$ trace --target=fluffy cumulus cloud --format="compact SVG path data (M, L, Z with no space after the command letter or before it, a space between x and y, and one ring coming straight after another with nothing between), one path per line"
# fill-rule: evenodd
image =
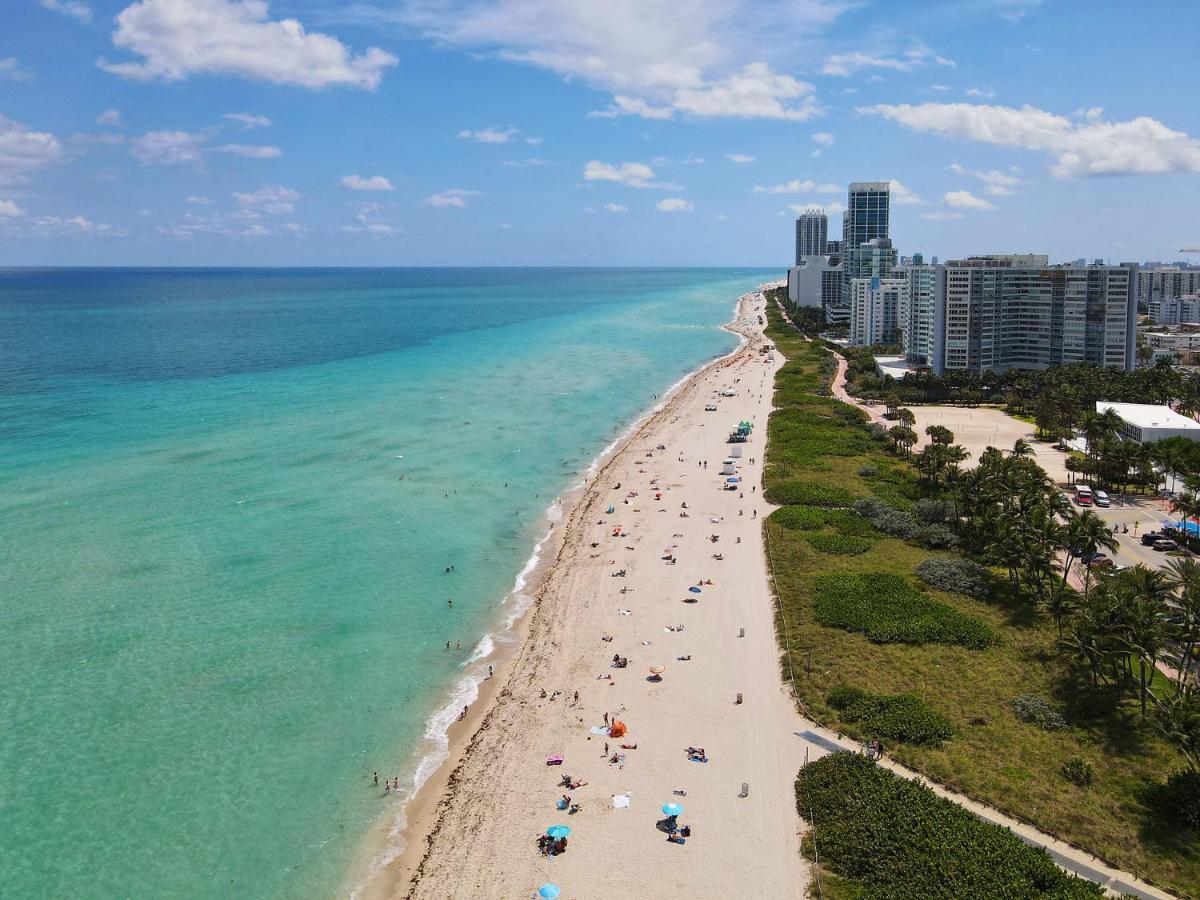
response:
M917 205L923 202L919 195L913 190L897 180L892 180L889 182L890 188L890 203L897 205Z
M22 124L0 115L0 186L26 180L33 172L62 161L65 155L62 146L53 134L31 130Z
M755 161L755 157L744 154L738 154L728 154L727 159L736 164L748 164Z
M598 181L613 182L628 187L646 189L682 190L681 186L668 182L655 181L655 172L651 167L643 163L627 162L615 165L591 159L585 166L583 174L585 181Z
M928 103L916 105L903 104L860 107L859 112L879 116L914 130L950 137L1046 152L1052 157L1050 170L1056 177L1081 177L1105 175L1200 172L1200 141L1146 116L1123 122L1104 121L1101 110L1093 109L1074 119L1026 105L1020 108L959 103Z
M389 179L381 175L366 177L354 174L341 177L340 183L343 188L356 191L375 192L386 192L395 190Z
M40 6L44 8L70 17L81 23L91 22L93 14L89 5L79 0L38 0Z
M664 212L691 212L694 206L687 200L683 198L667 198L659 201L656 205L657 209Z
M455 188L443 191L427 197L422 201L424 205L439 208L465 208L469 198L479 196L479 191Z
M618 204L609 202L611 203L605 203L603 207L605 211L616 214L628 212L628 207Z
M910 72L929 65L954 67L954 61L939 55L924 47L915 47L898 56L876 55L859 51L833 55L827 58L821 70L824 75L847 77L864 70L888 70L898 72Z
M753 189L754 193L778 195L783 194L796 194L812 192L830 194L842 193L845 189L834 183L818 183L810 179L801 180L796 179L788 182L769 186L756 185Z
M403 5L400 11L378 14L389 22L400 22L445 44L481 51L515 62L537 66L610 93L611 105L595 114L602 116L632 115L663 120L675 116L806 119L819 111L811 86L771 67L773 55L786 65L792 49L814 38L850 5L836 0L612 0L603 4L589 0L444 0Z
M967 190L946 192L943 196L942 202L949 207L956 209L983 210L991 210L995 208L993 204L985 199L976 196Z
M25 215L25 210L12 200L0 200L0 219L21 217Z
M835 142L835 138L833 134L828 132L816 132L811 137L812 142L821 146L832 146Z
M164 131L147 132L131 141L131 151L134 157L143 164L152 165L199 165L203 157L203 144L207 137L201 134L181 131Z
M249 145L232 143L214 148L217 152L244 158L259 159L269 159L281 157L283 152L278 147L266 145Z
M373 46L357 56L334 36L307 31L297 19L271 20L267 0L138 0L118 14L112 43L138 57L142 61L112 62L101 59L97 64L106 71L129 79L178 81L194 74L226 74L275 83L317 88L340 85L373 90L380 82L384 71L398 61L393 55Z
M246 130L259 127L267 127L273 124L271 119L265 115L235 112L223 114L222 118L240 125Z

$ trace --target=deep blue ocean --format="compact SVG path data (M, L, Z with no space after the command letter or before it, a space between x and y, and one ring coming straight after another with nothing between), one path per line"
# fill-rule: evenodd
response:
M632 421L684 374L737 345L722 329L737 296L778 272L752 269L669 270L557 269L107 270L0 270L0 894L6 897L271 898L337 895L368 836L397 815L403 794L386 797L370 781L373 770L410 788L418 760L436 758L439 729L430 717L460 695L514 603L513 584L548 525L546 509Z

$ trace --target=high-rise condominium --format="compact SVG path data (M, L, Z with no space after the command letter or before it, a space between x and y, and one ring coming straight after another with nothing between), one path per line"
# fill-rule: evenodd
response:
M1135 363L1137 265L1050 265L1044 255L974 257L945 263L943 368L974 371L1021 369L1042 369L1061 364L1087 362L1106 367L1132 369Z
M795 221L795 264L800 266L804 257L826 255L827 249L828 218L821 209L810 209L801 214Z
M889 182L856 182L849 185L847 206L843 218L843 244L846 252L851 253L861 245L873 239L889 237L890 191Z

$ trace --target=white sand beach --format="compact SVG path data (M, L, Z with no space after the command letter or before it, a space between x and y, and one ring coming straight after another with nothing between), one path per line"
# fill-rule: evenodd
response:
M742 298L736 330L750 338L740 351L696 374L607 461L563 523L558 553L524 622L521 646L492 681L494 696L481 699L458 731L446 769L410 807L407 852L364 892L370 896L429 898L523 898L547 881L560 885L564 898L645 896L681 892L695 896L798 896L806 883L792 783L804 758L806 743L791 736L802 724L781 679L760 521L771 509L761 499L762 453L778 354L760 354L765 341L755 318L764 301L758 293ZM723 490L722 460L731 452L727 434L742 419L756 426L737 463L738 490ZM566 853L550 858L538 853L537 838L553 823L571 826ZM672 843L657 826L669 801L685 807L677 823L693 829L685 844ZM602 734L606 714L629 729L620 739ZM555 808L564 793L582 808L575 814ZM703 748L707 762L689 761L688 747ZM564 775L586 783L573 790L558 786ZM651 666L666 667L661 681L649 681ZM614 654L629 659L627 668L613 667ZM616 795L628 796L627 808L615 808ZM550 757L562 755L562 765L546 765Z

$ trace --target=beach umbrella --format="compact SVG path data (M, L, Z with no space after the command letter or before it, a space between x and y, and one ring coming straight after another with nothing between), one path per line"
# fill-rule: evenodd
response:
M684 813L684 808L678 804L673 802L664 805L662 808L662 812L669 817L676 817Z
M551 900L558 897L561 892L559 887L552 883L547 883L539 888L537 896Z
M546 831L547 835L556 839L567 837L571 832L571 827L564 825L552 825Z
M700 587L696 586L691 586L688 590L692 593L696 594L700 594L702 592Z

